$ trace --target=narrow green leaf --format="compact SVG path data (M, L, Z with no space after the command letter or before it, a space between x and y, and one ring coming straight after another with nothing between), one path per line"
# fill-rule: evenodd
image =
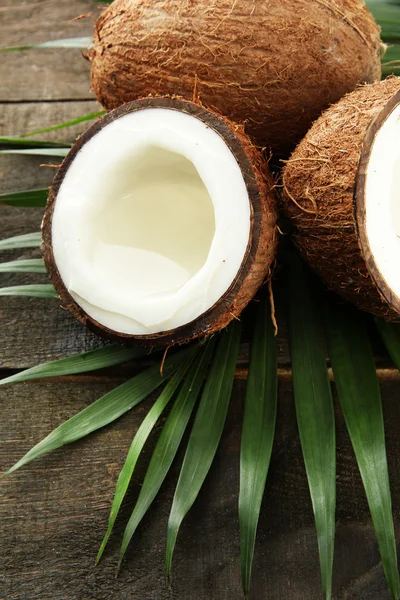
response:
M396 62L400 61L400 43L396 43L398 44L392 44L387 46L385 54L382 58L383 66L387 63Z
M96 119L106 114L106 110L102 110L85 115L51 126L44 128L31 131L17 136L19 139L22 138L30 137L41 134L46 133L65 128L79 124L88 121Z
M12 146L18 147L15 149L22 148L31 148L35 149L44 148L65 148L69 144L58 142L53 142L41 140L37 140L25 139L18 136L2 136L0 139L0 145Z
M397 2L393 2L374 0L367 0L367 4L375 19L381 27L381 38L386 41L396 40L400 38L400 7Z
M148 354L148 349L116 344L111 344L104 347L82 353L74 356L68 357L53 361L27 369L16 374L0 380L0 385L25 381L48 377L52 377L76 374L95 370L120 364L132 359L141 357Z
M186 362L182 364L168 383L159 397L145 417L133 440L123 467L119 475L115 493L109 518L108 527L97 556L96 563L100 561L102 555L112 531L123 500L125 496L140 454L148 438L159 418L181 383L195 355L195 351L198 351L199 346L196 346Z
M45 207L49 190L47 187L42 189L36 189L28 190L17 192L10 193L0 194L0 204L6 204L15 206L30 207Z
M52 284L29 284L31 285L12 286L10 287L0 288L0 296L20 296L33 297L47 299L60 299L57 293Z
M6 52L13 51L20 51L34 49L43 49L66 48L75 48L88 49L92 44L92 37L77 37L73 38L54 40L36 44L17 46L1 47L0 51Z
M293 257L290 268L288 295L290 322L289 330L295 403L298 426L312 502L317 532L323 592L325 600L331 599L333 557L334 551L336 484L335 424L332 397L324 348L316 310L311 301L302 265L299 259Z
M157 494L170 468L182 439L199 393L215 346L215 337L207 342L200 350L200 354L191 366L187 374L158 440L149 464L138 499L124 533L120 554L119 567L133 535Z
M191 349L185 349L167 358L161 376L159 365L153 366L114 389L62 424L34 447L19 461L7 471L7 475L34 460L53 450L82 438L112 422L134 407L143 400L173 374L182 362L187 360L187 356Z
M240 467L239 521L240 525L240 544L242 579L243 588L246 594L249 590L257 527L272 450L275 428L277 405L277 351L273 325L271 318L271 307L267 299L263 299L259 304L256 322L254 330L247 385L241 446Z
M397 599L400 595L400 584L397 559L385 442L384 427L380 391L370 342L360 313L354 310L330 305L326 310L325 321L329 349L337 391L365 489L378 541L384 570L392 596Z
M71 148L61 147L51 148L45 147L43 148L32 148L10 149L0 150L0 155L8 155L12 154L23 155L33 155L48 156L65 157L68 153Z
M179 529L183 519L192 506L197 497L212 463L220 440L225 422L233 385L240 340L241 326L240 321L234 321L221 336L210 371L206 381L182 466L174 497L168 524L166 551L166 574L170 576L173 553Z
M4 263L0 263L0 273L46 273L46 270L43 259L29 259L25 260L17 260Z
M12 237L0 240L0 250L19 249L24 248L39 247L41 243L41 232L37 232L33 233L27 234Z
M400 324L390 323L378 318L375 321L379 332L382 339L391 358L396 366L396 367L400 372Z
M382 73L383 77L393 74L397 74L400 69L400 44L396 44L388 47L385 54L382 58Z

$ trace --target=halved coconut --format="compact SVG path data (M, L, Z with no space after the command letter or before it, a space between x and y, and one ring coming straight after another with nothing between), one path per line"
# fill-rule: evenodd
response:
M283 171L283 200L285 208L295 227L295 240L302 254L329 287L364 310L389 320L400 320L400 79L392 77L384 81L361 88L345 97L321 116L291 156Z
M42 226L44 260L64 306L80 321L102 334L121 340L133 340L149 345L172 344L212 334L238 316L270 273L276 247L276 212L272 178L266 162L240 127L194 103L170 98L147 98L121 106L93 125L75 144L61 166L52 185Z
M149 95L178 95L191 99L195 89L204 105L215 107L236 122L246 123L246 130L260 144L269 146L281 153L293 148L324 109L363 82L372 82L380 79L380 29L362 0L115 0L96 21L93 47L90 51L92 87L99 101L110 110L129 100Z

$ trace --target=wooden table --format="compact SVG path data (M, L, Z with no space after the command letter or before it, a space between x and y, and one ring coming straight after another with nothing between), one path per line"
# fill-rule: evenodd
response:
M143 477L155 438L145 449L117 527L100 567L93 564L106 525L117 477L134 434L151 402L151 398L109 427L69 447L57 451L0 482L0 599L14 600L237 600L241 597L237 510L240 434L248 349L243 345L229 416L217 457L198 500L182 526L174 559L173 580L167 583L163 571L166 524L181 456L133 541L118 580L114 577L121 534ZM321 597L316 538L309 495L295 421L287 344L283 329L279 338L280 385L277 433L257 539L251 600L315 600ZM89 88L89 66L77 50L36 50L0 55L0 134L15 134L67 120L98 109ZM78 376L0 387L1 404L0 471L6 470L49 431L125 379L136 368L132 365L104 374ZM389 600L368 508L342 417L336 406L338 457L338 494L334 592L335 600ZM50 301L12 298L0 300L0 375L99 346L101 342ZM92 18L70 22L76 15L99 12L92 0L0 0L0 45L16 45L92 34ZM400 501L400 376L385 358L378 363L382 389L397 536ZM55 169L40 166L42 158L1 156L0 161L1 192L48 185ZM39 230L42 210L0 207L0 238ZM0 286L38 280L42 277L0 275ZM83 129L76 127L51 134L48 139L69 140ZM25 250L1 255L1 259L37 256L37 251Z

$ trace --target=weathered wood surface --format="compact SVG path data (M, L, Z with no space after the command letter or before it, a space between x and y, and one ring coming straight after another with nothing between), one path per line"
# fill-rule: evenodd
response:
M109 600L224 600L241 599L237 512L239 442L245 383L237 383L222 443L200 498L184 523L176 548L172 585L162 576L166 524L182 455L177 460L161 494L140 528L117 581L114 575L123 526L129 515L150 455L152 441L144 452L119 524L102 563L95 569L93 560L105 529L115 483L131 439L145 413L147 402L104 430L32 464L1 483L2 565L4 591L0 595L8 600ZM300 450L290 386L281 385L277 434L258 535L251 600L281 599L309 600L321 597L316 543L311 506ZM338 433L338 519L334 584L336 600L389 600L381 569L378 550L355 462L341 416L337 411ZM39 383L0 388L1 402L7 416L1 423L0 469L4 470L60 422L110 389L110 383ZM398 380L385 382L382 387L387 432L394 507L397 514L400 503L400 449L399 442L400 405L396 398L399 388Z
M118 579L114 578L119 542L145 470L157 432L143 454L118 526L100 567L94 568L94 558L106 525L117 477L130 443L150 403L151 398L111 426L67 448L57 451L0 482L0 599L11 600L237 600L241 599L237 511L239 444L248 346L244 344L230 411L220 450L200 497L182 527L176 551L172 584L166 582L163 572L165 530L181 456L136 536ZM285 328L280 327L279 356L281 371L278 428L257 542L251 600L305 600L321 598L317 548L310 501L295 422ZM0 55L0 135L20 133L83 115L98 108L89 91L88 66L77 50L44 50ZM50 430L126 378L127 369L100 374L0 387L0 472L6 469ZM389 600L377 549L377 545L356 465L338 409L338 496L334 591L335 600ZM0 374L88 349L102 343L50 301L0 298ZM13 45L91 34L92 26L89 18L69 24L69 19L90 11L96 14L96 4L88 0L0 0L0 45ZM378 356L379 372L382 387L396 527L399 539L400 481L400 403L400 377L385 357ZM51 168L39 168L42 158L0 156L0 192L48 185L52 177ZM42 210L0 207L0 238L39 230ZM48 139L72 140L85 126L48 134ZM28 282L30 276L0 275L0 286ZM0 254L0 260L38 255L35 249Z
M86 100L92 98L89 82L89 63L83 59L78 50L70 49L59 50L55 49L42 49L6 53L1 56L0 65L0 102L71 100ZM97 4L91 0L0 0L0 46L18 46L74 37L93 36L93 18L89 17L78 21L71 21L80 15L91 13L95 17L100 11Z
M5 136L17 135L71 120L101 110L101 106L94 101L72 102L0 104L0 135ZM55 157L5 155L0 157L0 193L36 188L46 187L51 183L55 169L40 165L53 163L57 164L61 162L61 158ZM87 122L78 125L47 133L45 139L50 141L71 142L91 124ZM9 221L2 229L2 237L8 236ZM32 222L32 226L37 227L41 219Z

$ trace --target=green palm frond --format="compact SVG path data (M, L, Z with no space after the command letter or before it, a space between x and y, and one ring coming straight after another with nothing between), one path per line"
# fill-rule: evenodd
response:
M17 46L1 47L0 52L21 51L33 49L47 49L74 48L85 49L89 48L92 42L92 37L74 37L76 38L71 38L48 41L36 44L32 44Z
M132 538L137 528L156 496L171 466L181 442L203 383L214 349L216 339L214 338L206 342L201 351L200 357L196 357L196 361L192 364L162 430L151 458L137 502L125 530L121 547L119 565L120 566L125 553ZM102 548L100 548L99 555L101 556Z
M56 300L60 298L57 293L52 284L32 284L26 285L15 286L0 288L0 296L21 296Z
M366 0L367 5L376 20L381 27L381 36L383 40L387 42L399 40L400 38L400 5L398 1L382 0Z
M239 519L240 529L240 544L242 584L246 594L249 590L257 527L271 455L274 436L277 406L277 350L273 324L271 318L271 305L264 297L258 307L257 317L254 330L247 385L241 446L240 467Z
M233 321L225 332L221 335L205 385L201 398L183 462L172 505L168 523L166 551L166 575L170 576L173 552L180 526L185 516L192 506L198 495L213 461L223 430L231 395L240 341L241 325L239 321Z
M6 263L0 263L0 273L46 273L46 268L42 258L32 258L25 260L12 260Z
M188 354L191 350L185 349L167 358L165 362L162 375L158 364L151 367L114 389L62 424L35 446L21 459L7 471L7 475L36 459L51 451L82 438L114 421L138 404L170 377L182 363L187 360Z
M299 259L293 256L290 267L290 274L288 290L289 316L289 332L296 414L304 459L315 518L318 542L323 592L325 600L330 600L331 596L334 547L336 492L336 464L335 425L332 396L321 329L317 312L311 299L306 280L306 275Z
M39 189L35 189L9 193L0 194L0 204L6 204L14 206L25 207L44 207L46 203L49 190L49 188L43 188Z
M0 150L0 155L29 155L46 156L65 157L68 153L70 151L70 147L65 147L65 143L62 147L48 147L46 144L45 147L34 147L36 148L27 147L15 149L4 149Z
M35 233L26 234L18 236L15 236L1 240L0 241L0 251L5 250L18 249L39 247L41 243L41 232L33 232Z
M79 374L121 364L130 360L139 358L148 355L148 349L144 348L139 348L115 344L110 344L100 348L89 351L73 356L60 359L53 361L27 369L16 374L0 380L0 385L20 382L44 378Z
M397 559L385 441L384 426L379 385L369 339L363 323L362 315L355 310L347 307L343 308L330 304L326 310L325 321L328 343L337 391L363 482L379 545L383 566L392 596L396 599L400 597L400 584Z
M195 355L195 352L189 357L187 362L182 364L165 387L161 394L151 408L140 426L133 440L123 467L119 475L109 518L108 526L96 559L97 564L100 560L112 531L122 503L127 491L134 471L141 452L146 442L162 413L171 400L182 381Z
M34 140L17 136L0 136L0 145L9 147L9 149L22 149L61 148L65 148L67 143L61 142L55 142L39 140Z
M376 325L382 339L391 358L396 366L396 367L400 372L400 324L386 322L381 319L375 319Z
M31 137L42 134L74 126L83 122L94 120L104 115L106 113L105 109L100 111L94 112L51 126L44 128L38 129L25 133L15 136L20 139L23 138Z
M29 259L25 260L18 260L2 263L0 263L0 273L46 273L46 270L43 259Z

